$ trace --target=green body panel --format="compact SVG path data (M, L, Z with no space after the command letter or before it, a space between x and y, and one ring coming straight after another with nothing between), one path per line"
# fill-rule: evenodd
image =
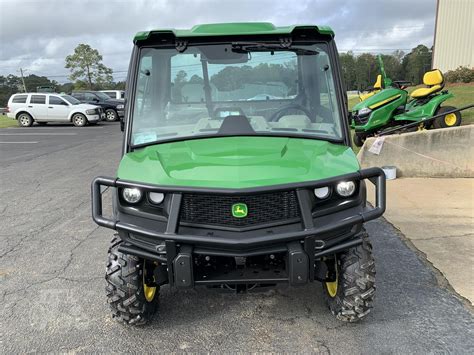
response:
M424 118L433 116L436 112L441 103L454 96L452 93L447 93L445 94L440 94L433 97L430 101L423 105L417 105L417 100L413 100L408 103L406 107L407 112L394 116L395 121L420 121Z
M200 37L221 36L244 35L289 35L296 29L314 30L321 34L334 36L334 33L330 27L326 26L304 25L297 25L278 27L274 26L272 23L264 22L244 22L242 23L222 23L197 25L189 29L160 29L138 32L134 38L134 42L145 40L148 38L151 33L173 34L175 37L182 38Z
M351 125L358 131L368 131L377 129L386 125L392 118L395 110L400 106L405 105L407 98L407 92L400 89L390 87L383 90L361 102L355 105L352 110L357 111L363 108L371 108L383 102L387 101L388 102L377 108L374 108L367 123L364 125Z
M359 165L356 156L350 147L318 140L280 137L223 137L219 138L198 139L153 145L124 155L120 164L117 175L119 179L129 180L143 183L160 185L220 188L239 188L258 187L317 180L358 171Z

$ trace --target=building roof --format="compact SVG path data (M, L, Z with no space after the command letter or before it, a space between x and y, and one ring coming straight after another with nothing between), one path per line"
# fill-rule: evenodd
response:
M321 34L334 36L333 30L328 26L304 25L294 25L278 27L269 22L247 22L245 23L222 23L197 25L189 29L157 29L148 31L138 32L134 38L134 42L145 40L153 33L172 34L178 38L202 37L217 36L248 35L290 35L295 29L314 30Z

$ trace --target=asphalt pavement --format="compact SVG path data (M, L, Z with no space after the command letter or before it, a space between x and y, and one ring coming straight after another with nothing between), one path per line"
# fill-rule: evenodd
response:
M383 219L368 223L367 228L372 237L377 269L377 292L373 312L364 322L347 325L334 319L324 303L321 285L316 283L299 288L283 288L237 295L204 288L179 292L163 286L160 298L160 309L151 324L141 328L128 328L112 320L105 300L104 279L106 252L113 231L95 226L90 217L90 182L96 175L114 175L120 157L121 133L117 124L103 124L96 127L78 128L66 126L0 130L0 143L0 149L0 297L2 310L0 320L0 354L35 352L149 352L189 351L197 352L274 351L346 354L415 353L472 353L474 346L472 309L446 286L446 281L418 253L407 246L399 232Z

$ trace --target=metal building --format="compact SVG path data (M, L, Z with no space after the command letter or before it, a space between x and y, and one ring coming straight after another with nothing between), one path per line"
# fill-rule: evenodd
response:
M437 6L433 58L433 68L439 69L443 72L456 69L460 66L466 66L470 68L474 68L474 0L438 0Z

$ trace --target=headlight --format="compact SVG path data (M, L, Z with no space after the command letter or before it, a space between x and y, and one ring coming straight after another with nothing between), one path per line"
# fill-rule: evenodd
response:
M329 187L325 186L327 187L322 187L314 189L314 193L317 198L320 199L324 199L328 197L330 193Z
M148 196L150 200L153 204L160 204L162 203L164 199L164 195L163 193L151 192L148 195Z
M125 201L129 203L134 204L140 201L142 196L142 193L140 189L136 188L124 188L122 194Z
M85 112L87 115L91 115L96 114L97 110L96 112L96 109L88 109L90 110L86 110Z
M352 195L355 191L356 187L355 183L352 181L345 181L338 183L336 187L336 190L339 195L343 197L348 197Z
M367 108L363 108L358 111L358 115L359 117L363 117L369 115L372 111L371 109Z
M122 104L120 104L116 106L116 109L121 110L125 109L124 108L124 105Z

